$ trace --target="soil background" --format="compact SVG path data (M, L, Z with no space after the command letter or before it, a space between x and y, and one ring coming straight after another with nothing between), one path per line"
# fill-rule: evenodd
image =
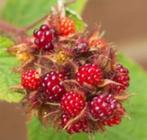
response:
M106 39L109 41L113 41L117 45L119 50L120 50L127 55L132 58L137 62L141 64L144 68L145 69L147 69L147 34L147 17L146 19L147 10L146 5L147 7L147 0L89 0L83 12L83 16L84 20L88 23L90 30L96 23L100 23L102 26L102 28L106 30ZM21 105L15 104L9 104L4 102L0 102L0 140L27 140L26 124L25 119L26 121L25 115L22 110ZM4 5L5 1L4 0L0 0L0 7Z

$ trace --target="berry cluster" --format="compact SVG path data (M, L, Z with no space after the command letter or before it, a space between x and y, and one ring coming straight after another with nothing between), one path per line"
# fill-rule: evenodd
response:
M29 42L23 52L23 53L31 55L32 60L24 60L19 70L22 74L21 85L26 94L23 102L26 108L37 111L39 119L46 124L50 123L54 127L65 130L70 134L82 132L89 133L95 132L101 129L102 131L107 126L112 126L120 124L122 118L125 114L126 110L124 109L122 100L127 99L127 93L126 91L129 85L129 72L125 67L117 62L116 57L116 53L114 47L99 36L99 32L97 31L89 34L76 31L76 26L73 20L67 16L63 17L52 13L51 15L39 29L34 31L33 36L33 42Z

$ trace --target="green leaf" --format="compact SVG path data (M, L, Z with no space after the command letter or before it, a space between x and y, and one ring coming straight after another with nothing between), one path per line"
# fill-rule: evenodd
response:
M81 31L85 29L84 28L86 27L86 25L83 21L82 18L78 15L80 14L78 14L74 11L68 8L66 8L66 14L75 22L76 28L77 31Z
M86 4L88 0L75 0L75 2L69 6L69 8L74 10L75 11L79 13L83 13L81 12L83 11ZM67 1L68 1L69 0L67 0Z
M125 118L119 126L116 126L108 129L105 133L97 133L96 135L96 139L99 140L116 140L114 139L121 140L131 140L129 139L138 140L146 140L147 136L146 130L147 130L146 120L147 114L146 110L147 106L147 89L145 88L147 84L147 73L137 64L128 58L123 56L123 55L118 56L118 60L128 68L130 72L131 80L129 91L130 93L135 94L127 101L126 102L126 108L131 118L130 120L126 118ZM68 135L62 132L55 132L55 130L43 128L39 121L36 119L34 119L30 122L29 127L29 133L30 139L28 140L46 140L50 139L57 140L59 139L64 140L68 139ZM74 135L71 139L71 140L75 140L79 139L82 140L88 140L88 136L85 134L81 134L77 135ZM35 132L39 132L37 134L37 136Z
M42 17L50 12L52 6L54 6L57 2L57 0L34 0L36 1L28 0L7 0L7 3L1 15L4 19L9 21L10 22L19 26L25 26L32 23L38 19L38 18ZM71 4L70 8L75 10L76 11L80 13L83 9L85 5L86 1L87 0L77 0L75 3Z
M10 102L19 102L21 99L22 97L23 96L15 92L12 92L12 90L10 90L10 87L17 84L19 81L19 77L20 79L19 75L18 75L13 72L12 73L12 68L18 64L18 61L14 57L9 55L6 51L6 49L12 45L14 43L11 40L5 37L0 36L0 100L2 100Z

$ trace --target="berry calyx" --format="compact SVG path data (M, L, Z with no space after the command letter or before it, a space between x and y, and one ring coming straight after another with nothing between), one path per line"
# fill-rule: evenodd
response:
M75 33L76 29L74 21L67 17L63 18L61 18L59 25L59 35L63 36L67 36L71 34Z
M102 94L100 95L98 95L91 100L93 101L90 101L89 106L89 111L91 116L95 119L100 121L105 120L106 120L114 114L112 113L114 113L117 106L117 102L112 95L113 94L106 94L108 95Z
M129 73L128 69L123 66L124 65L118 64L117 64L115 68L116 75L115 75L113 80L121 84L122 85L113 85L114 91L115 89L118 93L122 92L128 88L129 84L129 80L130 78L129 77Z
M82 84L86 83L92 85L92 86L96 86L102 82L103 77L103 73L100 67L94 64L86 64L80 67L79 68L77 73L76 74L76 78L79 83Z
M41 49L49 51L54 49L53 41L55 40L56 36L56 32L54 28L53 27L49 27L49 26L45 24L41 26L40 27L39 29L34 31L33 36L34 34L34 42L39 49Z
M68 127L66 129L67 132L71 134L83 132L88 133L89 132L88 123L87 119L86 118L82 118L78 120L73 123ZM64 128L64 127L68 122L70 119L70 117L66 114L62 114L61 119L61 124L63 128Z
M63 77L62 74L54 71L52 71L46 74L42 77L42 81L41 83L42 89L46 96L48 100L49 101L59 101L62 97L65 92L65 89L61 82Z
M80 112L84 109L85 105L85 101L84 97L80 94L76 92L70 91L71 92L66 92L68 93L64 94L61 100L61 107L64 112L65 113L69 115L70 117L74 117L80 114Z
M30 90L34 90L38 89L38 88L40 84L40 80L39 73L35 70L28 70L30 71L26 71L22 74L21 83L21 84L25 89Z

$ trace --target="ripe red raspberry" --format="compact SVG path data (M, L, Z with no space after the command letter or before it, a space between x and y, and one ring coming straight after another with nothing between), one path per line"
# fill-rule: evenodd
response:
M112 126L120 124L123 116L125 112L125 110L122 106L121 104L118 104L117 108L113 115L109 118L108 119L103 121L103 124L108 126Z
M86 39L82 38L81 38L77 40L75 45L74 52L74 53L78 54L82 54L88 52L89 49L88 42Z
M101 121L106 120L111 116L112 116L115 111L115 110L117 106L117 102L114 98L112 94L101 94L97 96L92 99L92 101L90 101L89 106L89 110L90 114L93 118L98 120Z
M115 116L109 119L104 121L103 123L104 125L112 127L112 126L117 125L121 123L121 117L117 116Z
M28 70L30 71L26 71L22 74L21 83L21 84L25 89L30 90L35 90L39 87L40 83L39 73L35 70Z
M115 75L113 80L121 84L122 85L112 85L113 89L114 90L118 92L116 93L118 93L122 92L128 88L129 84L129 74L128 69L121 65L122 64L117 64L115 68L116 75Z
M65 17L66 18L62 18L60 21L59 26L59 35L63 36L67 36L76 32L74 31L76 30L74 21L67 17Z
M40 26L39 30L35 30L33 34L34 34L34 38L35 38L34 42L39 49L40 49L49 50L47 51L53 50L54 46L53 45L53 41L54 41L56 37L56 33L54 28L50 27L49 26L44 24L45 25Z
M76 74L76 78L79 83L82 84L86 83L91 85L96 86L102 81L103 75L102 71L100 67L94 64L86 64L82 66L81 66Z
M78 115L79 115L80 112L84 109L85 105L85 101L83 96L76 92L70 91L72 92L66 92L68 93L64 94L61 100L61 106L64 112L70 116L70 117L74 117Z
M62 74L54 71L52 71L48 73L43 76L42 79L41 86L42 84L42 89L49 101L59 101L65 92L65 89L61 82L61 81L63 77L60 75Z
M85 118L80 118L82 119L78 120L72 124L71 123L70 127L68 127L67 126L66 131L71 134L83 132L88 133L89 132L88 123L87 119ZM64 128L64 127L70 119L70 118L67 114L63 114L61 117L61 124L63 128Z

